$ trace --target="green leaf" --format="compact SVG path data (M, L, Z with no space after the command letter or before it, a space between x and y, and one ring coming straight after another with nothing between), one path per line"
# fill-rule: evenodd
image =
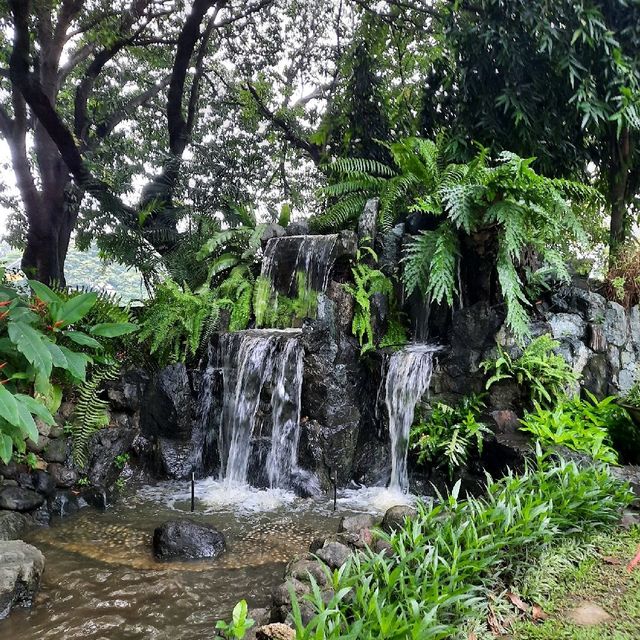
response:
M52 356L53 366L57 368L67 369L68 367L67 359L66 358L58 345L50 341L46 341L45 344L51 355Z
M12 456L13 446L13 442L11 437L5 434L0 433L0 459L7 465L10 461Z
M46 337L29 325L22 322L15 322L11 321L8 326L8 332L11 340L25 357L34 367L38 373L45 375L46 377L50 376L53 364L53 358L45 343Z
M93 360L85 354L71 351L71 350L65 347L60 347L66 357L68 364L67 369L74 378L81 381L85 381L86 377L86 366Z
M90 328L90 333L98 336L111 338L129 334L134 332L139 329L138 325L131 323L103 323L101 324L97 324Z
M19 420L18 406L15 398L12 393L7 390L3 385L0 385L0 416L13 425L18 424Z
M62 299L46 285L36 280L29 280L29 285L36 296L44 302L51 304L62 304Z
M64 331L63 335L71 340L77 344L97 349L102 349L102 344L90 336L82 332L78 331Z
M15 399L19 402L25 405L30 412L35 415L48 425L55 425L55 420L49 410L38 400L30 396L23 394L15 394Z
M17 402L17 405L19 417L19 425L24 435L25 435L35 443L38 441L39 434L34 420L27 406L21 402Z
M88 313L97 301L98 297L97 293L93 292L89 292L72 297L59 308L54 315L54 321L62 326L66 326L78 321Z

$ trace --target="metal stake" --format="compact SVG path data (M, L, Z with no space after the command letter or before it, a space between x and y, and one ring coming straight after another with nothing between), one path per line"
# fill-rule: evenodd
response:
M195 508L195 472L192 472L191 477L191 512L194 512Z
M331 481L333 485L333 511L335 512L337 509L337 469L333 468L331 476Z

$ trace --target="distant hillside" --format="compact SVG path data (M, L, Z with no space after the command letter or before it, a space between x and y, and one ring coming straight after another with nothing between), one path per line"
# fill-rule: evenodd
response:
M65 266L65 275L69 286L83 287L117 294L126 302L147 297L140 274L136 271L119 264L107 264L100 260L97 248L93 246L86 252L81 252L73 248L69 251ZM21 253L13 249L4 241L0 241L0 263L13 268L20 268Z

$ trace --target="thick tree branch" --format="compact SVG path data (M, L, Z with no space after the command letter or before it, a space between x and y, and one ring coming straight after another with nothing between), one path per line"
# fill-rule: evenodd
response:
M275 0L262 0L254 5L248 7L241 13L232 15L222 20L215 25L218 28L232 24L250 16L251 15L274 3Z
M110 135L118 124L124 120L137 108L144 105L168 86L171 76L167 74L162 80L143 92L133 97L119 109L111 114L101 123L96 128L96 138L103 139Z
M284 138L293 146L307 153L315 164L319 164L321 160L322 150L320 146L311 142L305 138L285 119L279 116L269 109L263 102L260 96L254 87L250 83L246 83L246 87L253 97L261 113L275 126L282 131Z

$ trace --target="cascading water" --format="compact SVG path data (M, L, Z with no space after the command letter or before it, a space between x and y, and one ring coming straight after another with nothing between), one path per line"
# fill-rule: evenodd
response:
M221 463L221 474L227 484L245 484L248 480L249 459L252 449L252 441L270 417L271 423L271 442L266 461L266 474L272 488L287 488L296 469L300 423L300 406L303 366L303 352L296 331L259 331L255 330L221 335L220 348L224 379L222 424L219 432L218 445ZM260 406L270 394L270 409L267 417Z
M325 292L329 283L330 276L335 260L335 250L338 239L338 234L323 235L287 236L269 239L265 249L262 264L261 275L275 284L277 265L288 264L293 264L291 271L283 275L285 279L279 283L287 289L286 293L290 295L295 290L297 274L301 271L304 275L306 287L319 292ZM289 259L282 259L285 255Z
M414 344L394 353L389 360L385 386L385 400L389 418L389 427L391 443L392 467L389 488L406 493L409 489L407 462L410 429L413 422L415 406L428 389L432 378L434 357L437 347L423 344Z

